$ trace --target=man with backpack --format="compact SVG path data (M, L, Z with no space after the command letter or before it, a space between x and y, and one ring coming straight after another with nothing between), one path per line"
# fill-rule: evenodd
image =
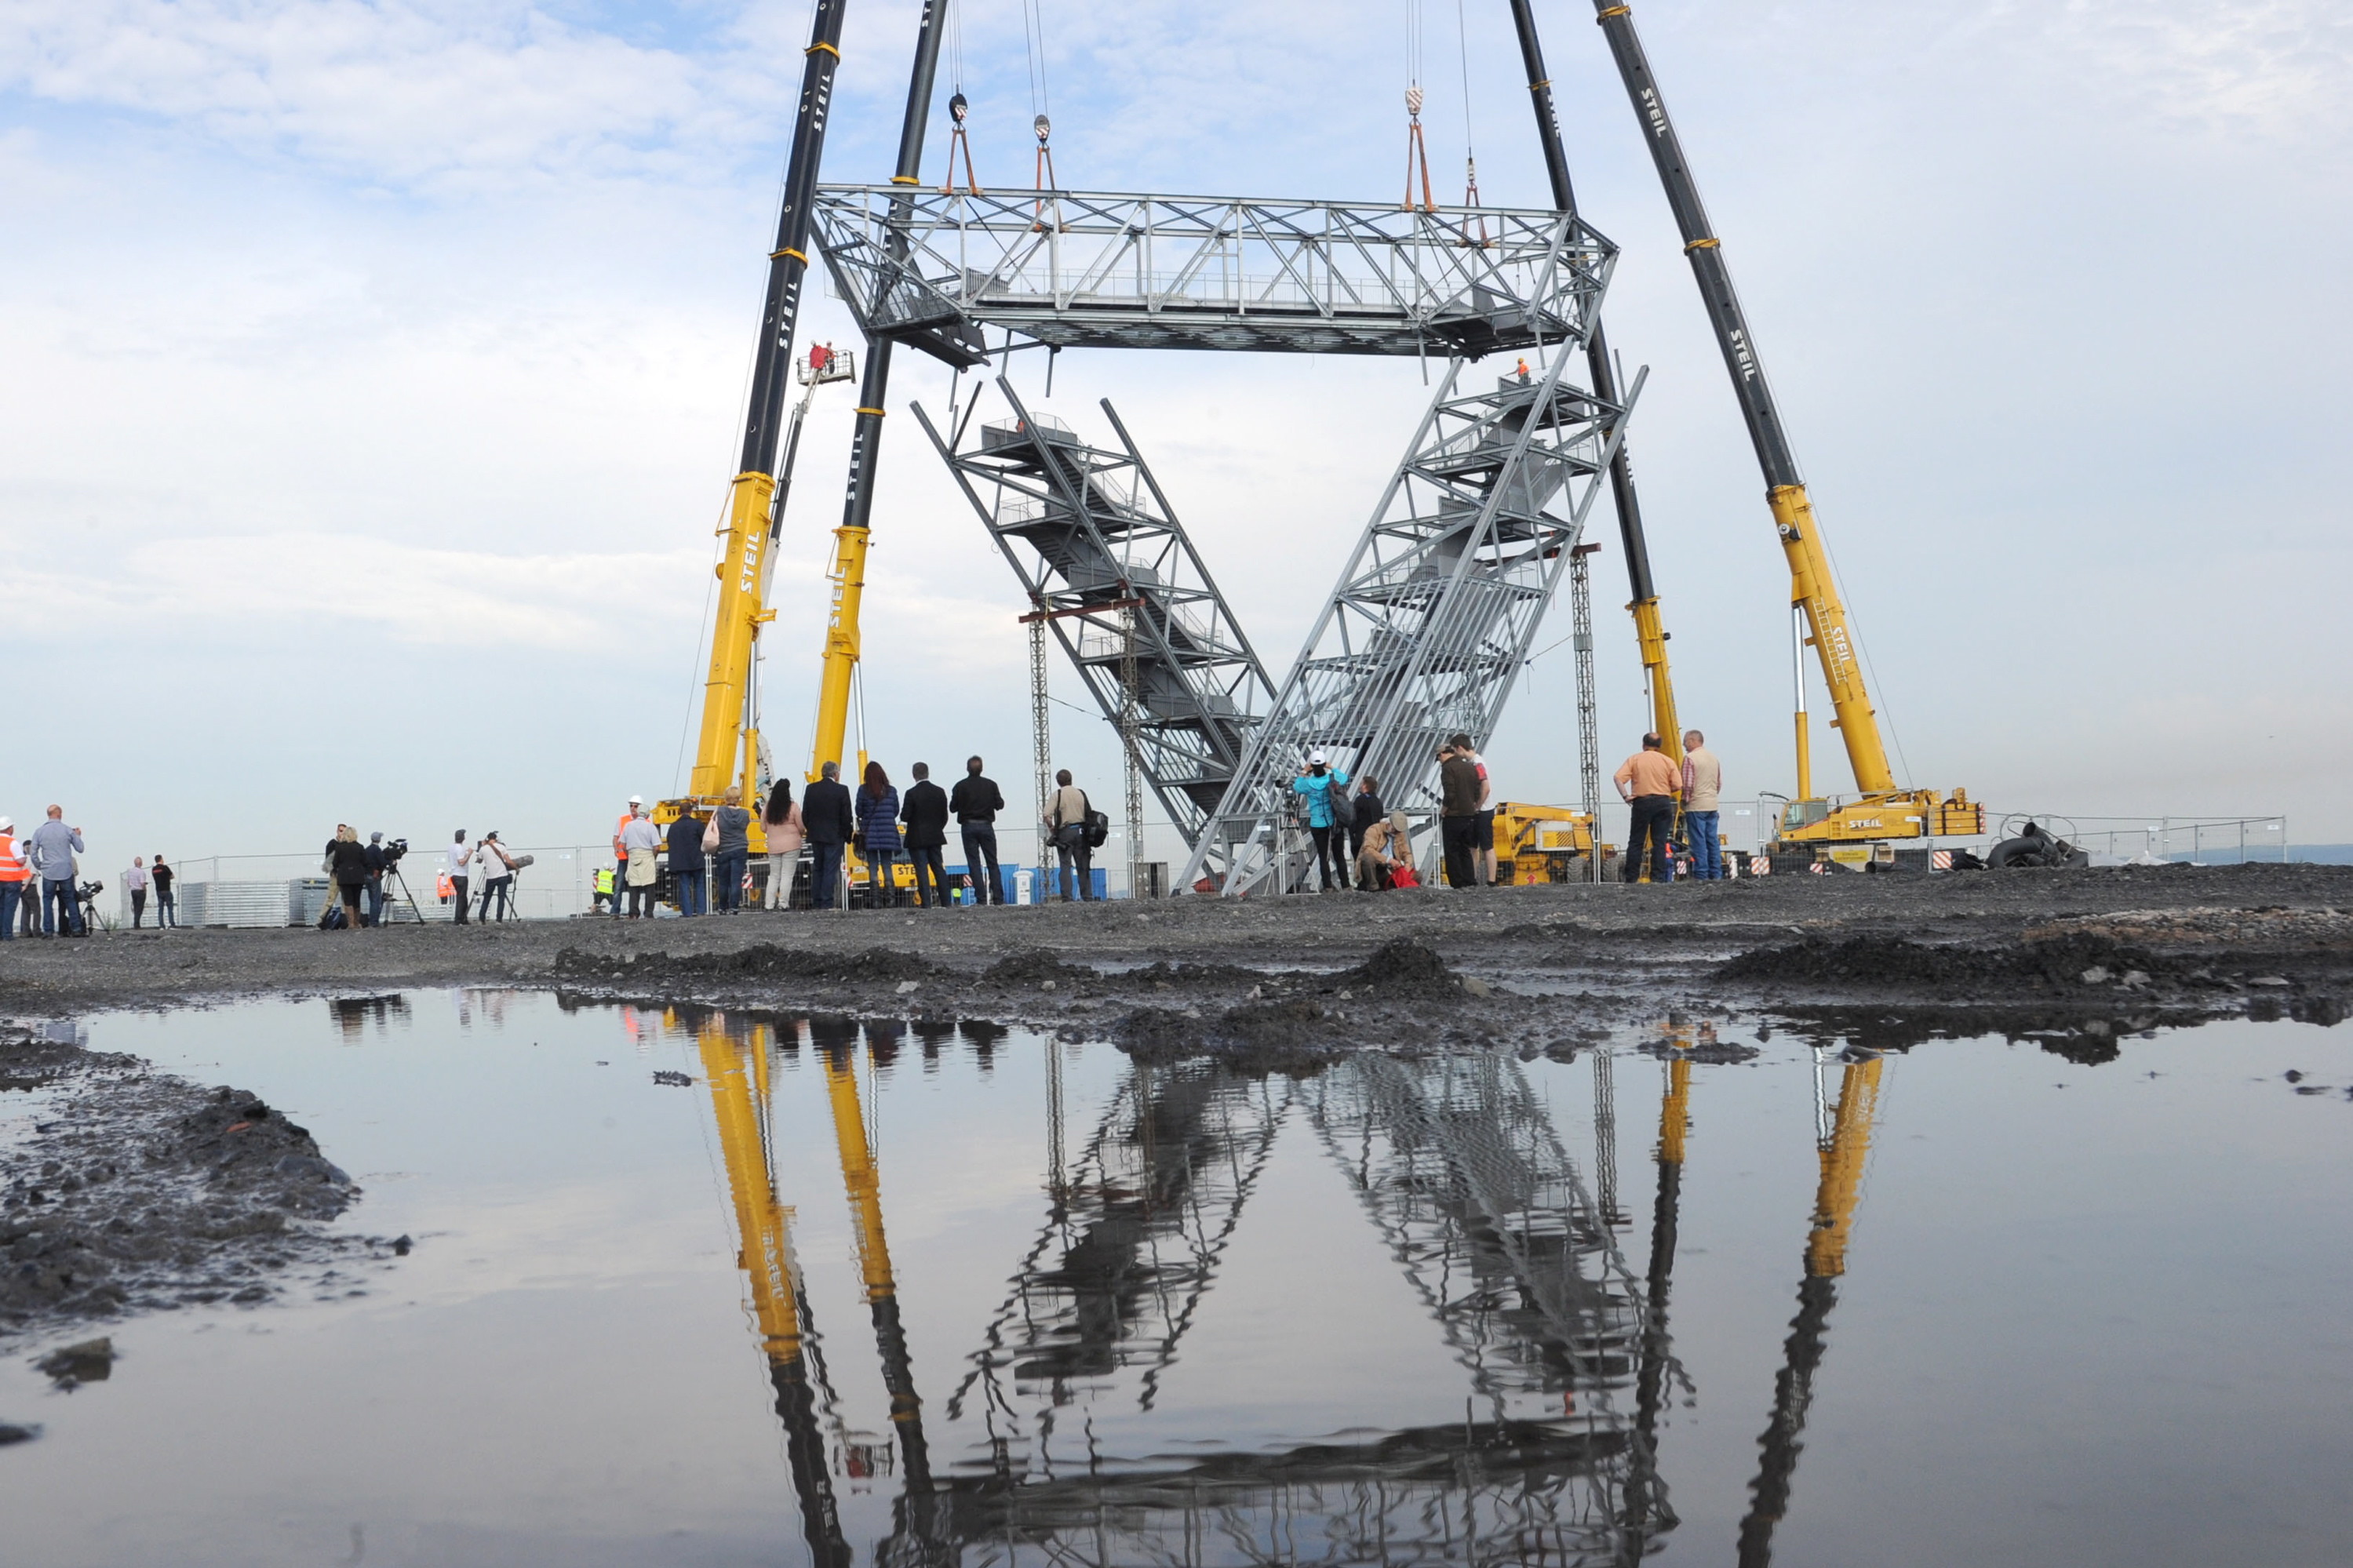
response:
M1348 795L1348 776L1345 771L1329 767L1325 754L1319 749L1310 754L1308 772L1293 779L1293 791L1303 798L1310 833L1315 847L1318 880L1323 893L1346 889L1349 883L1345 826L1353 820L1353 805Z
M1073 900L1072 876L1076 872L1078 900L1092 900L1092 852L1107 838L1108 820L1092 810L1084 791L1074 786L1071 772L1065 768L1056 773L1057 785L1043 817L1057 853L1060 895L1064 903Z

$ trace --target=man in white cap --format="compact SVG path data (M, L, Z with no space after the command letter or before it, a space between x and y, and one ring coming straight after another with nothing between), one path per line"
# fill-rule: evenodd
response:
M626 889L628 865L628 849L623 841L623 836L632 820L642 812L642 796L633 794L628 799L628 805L617 821L612 844L616 863L614 884L616 890L611 911L617 920L622 913L621 889Z
M1310 833L1315 847L1318 877L1321 891L1345 890L1350 882L1345 826L1350 820L1352 809L1347 795L1349 780L1345 771L1329 766L1324 752L1317 750L1310 754L1308 772L1294 778L1293 788L1303 798Z

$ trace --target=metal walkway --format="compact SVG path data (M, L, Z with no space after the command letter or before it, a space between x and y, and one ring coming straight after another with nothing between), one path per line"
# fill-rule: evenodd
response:
M1581 532L1642 380L1639 375L1622 407L1604 403L1564 378L1582 344L1571 341L1542 357L1537 369L1497 379L1487 391L1458 392L1462 365L1450 369L1266 720L1176 884L1190 888L1207 872L1228 895L1293 889L1308 856L1293 826L1293 779L1318 749L1354 777L1377 776L1385 803L1427 819L1437 812L1435 750L1447 736L1462 731L1482 745L1495 726Z
M1084 679L1106 718L1117 724L1124 710L1123 669L1130 610L1134 616L1139 765L1189 847L1223 797L1254 730L1273 706L1274 687L1113 408L1101 404L1120 445L1117 450L1088 446L1051 415L1033 414L999 378L1013 417L981 426L976 439L965 440L973 416L944 437L918 403L913 411L967 498Z
M902 341L960 366L984 363L979 329L991 326L1051 347L1166 348L1472 357L1530 350L1584 335L1599 304L1616 247L1569 214L1512 208L1399 209L1397 205L1049 191L952 195L896 185L821 185L813 216L819 243L838 288L867 336Z

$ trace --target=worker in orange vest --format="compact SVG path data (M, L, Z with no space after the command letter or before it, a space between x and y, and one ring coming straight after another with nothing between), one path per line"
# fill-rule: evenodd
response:
M28 887L31 872L24 855L11 818L0 816L0 941L11 940L16 936L18 906Z
M617 821L612 845L616 861L615 884L617 888L626 883L629 855L621 836L642 807L642 797L633 794L628 800L628 805ZM621 913L621 899L615 897L610 912L617 919Z

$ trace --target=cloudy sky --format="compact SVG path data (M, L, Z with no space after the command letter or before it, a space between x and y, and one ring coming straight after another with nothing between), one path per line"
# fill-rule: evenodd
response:
M304 848L337 818L438 840L460 823L534 845L596 841L621 797L677 788L700 681L712 527L725 499L808 17L806 1L0 0L0 630L15 702L0 805L23 821L61 799L101 859ZM2341 279L2353 154L2353 10L2324 0L2058 0L2038 5L1651 0L1637 15L1724 239L1836 555L1907 780L1969 790L2001 813L2289 813L2297 841L2339 840L2352 754L2343 456L2352 341ZM1652 374L1631 436L1686 719L1711 731L1736 795L1791 789L1785 575L1751 456L1633 121L1585 5L1538 0L1587 216L1625 247L1609 310L1620 352ZM1035 0L1061 181L1073 188L1394 199L1401 186L1411 1ZM1051 407L1098 433L1097 397L1118 405L1262 650L1286 667L1427 396L1411 363L1103 353L1063 355ZM1029 738L1016 586L903 410L946 402L945 369L902 355L882 471L866 624L866 734L892 768L984 751L1019 780ZM1427 115L1440 184L1454 187L1467 142L1489 204L1544 205L1545 190L1504 7L1422 3ZM781 761L805 757L851 399L843 388L812 417L779 572L765 717ZM967 0L940 90L968 93L982 181L1026 185L1035 69L1018 0ZM850 0L828 177L888 175L915 18L906 0ZM1566 647L1534 663L1489 752L1506 795L1574 798L1572 674ZM1613 529L1599 515L1604 754L1629 750L1644 720ZM1109 800L1116 750L1100 720L1059 708L1056 747ZM818 294L803 337L850 339L839 304ZM1818 783L1846 784L1832 732L1817 728Z

